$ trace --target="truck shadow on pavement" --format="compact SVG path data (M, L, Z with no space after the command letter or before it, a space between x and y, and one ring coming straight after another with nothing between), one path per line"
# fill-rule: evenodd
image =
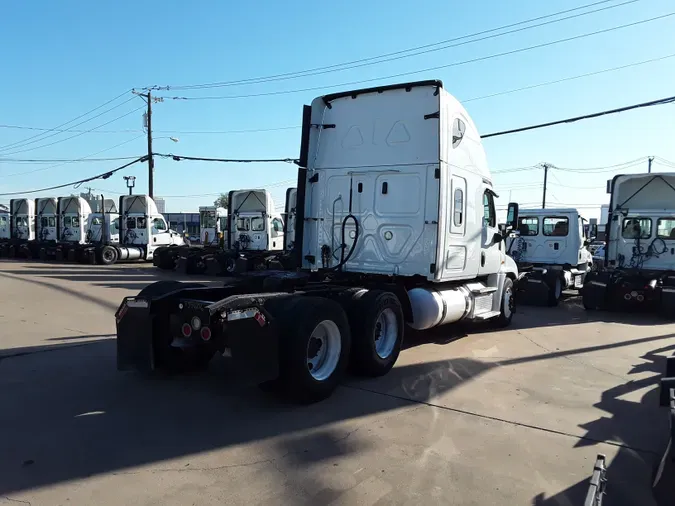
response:
M204 277L183 275L146 266L141 266L130 264L110 267L100 266L76 266L42 264L38 265L31 265L27 268L18 268L0 271L0 275L44 286L62 290L71 294L78 291L65 287L61 281L74 282L81 282L94 287L122 289L137 293L151 283L162 280L170 280L204 282L211 283L223 283L232 278L215 278L209 279ZM113 304L115 310L121 301Z
M356 434L358 419L371 414L396 414L422 406L435 406L434 398L497 368L571 355L672 338L673 333L579 349L487 362L467 357L395 367L386 377L369 381L349 377L328 401L309 406L295 406L258 391L256 387L233 384L216 359L205 374L172 378L116 372L114 338L32 355L26 348L22 356L0 359L0 464L0 496L106 473L118 474L137 473L132 468L172 459L184 459L166 465L166 470L180 470L190 465L189 459L196 454L283 437L266 457L256 460L243 451L238 461L214 462L214 468L268 465L278 468L300 468L369 450L370 439ZM646 416L642 402L654 407L653 390L639 403L617 399L626 391L654 385L655 377L606 391L596 406L613 415L585 425L586 435L559 434L588 445L621 440L628 449L650 435L640 425L646 420L655 433L665 435L654 416ZM645 459L646 451L630 449L630 458L618 457L611 463L610 490L622 487L614 484L637 474L633 468ZM582 482L550 499L536 496L534 505L564 504L587 486ZM489 415L489 407L481 414L443 405L446 411L502 423L515 423ZM650 361L657 363L656 351L643 357L648 363L636 366L636 370L650 369ZM542 427L517 424L529 429L557 433ZM579 467L591 465L586 461L580 461ZM333 425L347 421L347 427Z
M636 482L652 483L654 477L653 473L666 447L669 436L666 412L664 408L659 409L659 390L655 387L665 370L666 354L670 355L675 349L675 344L654 349L640 357L642 362L634 366L628 374L654 374L637 380L632 380L606 390L601 395L601 399L593 406L610 414L579 426L587 431L584 437L579 439L575 447L594 445L599 438L612 438L620 448L607 467L607 492L606 503L613 505L628 505L645 504L636 493ZM555 495L547 498L542 494L534 497L533 506L557 506L563 504L582 504L588 490L588 480L584 480ZM636 402L626 399L645 389L649 389ZM593 469L592 463L586 463L589 479ZM671 505L672 496L662 503L662 506ZM645 441L651 441L650 447L644 447Z

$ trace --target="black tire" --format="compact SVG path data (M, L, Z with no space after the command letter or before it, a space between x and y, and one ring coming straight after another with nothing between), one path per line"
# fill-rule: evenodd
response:
M359 290L351 293L351 299L348 303L347 309L352 335L352 344L350 364L354 372L360 375L371 377L383 376L390 371L396 362L401 350L405 326L402 306L397 296L391 292L380 290ZM387 329L396 332L395 337L391 336L389 341L386 340ZM378 335L380 339L386 339L380 344L386 347L378 352Z
M206 264L203 258L200 254L193 254L187 257L185 265L185 270L186 274L194 275L198 275L203 274L206 270Z
M591 300L591 299L582 288L580 291L581 291L582 300L582 304L585 310L592 311L598 309L597 303L595 300Z
M8 248L7 253L7 257L10 258L15 258L16 256L16 249L14 245L10 245Z
M350 352L351 337L348 319L343 309L337 302L321 297L310 297L294 296L276 300L272 299L265 306L273 315L279 324L280 354L279 358L280 374L278 382L266 382L260 386L267 391L277 388L286 395L296 401L304 404L318 402L330 396L337 387L347 366ZM325 321L332 322L339 332L340 348L336 366L327 378L318 380L311 373L307 363L309 345L312 334L318 325Z
M38 256L40 260L44 262L45 261L49 258L47 258L47 253L46 248L42 247L43 248L40 248Z
M516 300L513 280L509 278L505 278L502 294L502 299L500 303L500 315L495 320L495 326L499 328L507 328L511 323L516 310ZM505 305L505 299L507 292L511 294L508 300L507 305Z
M175 269L176 265L176 261L175 257L169 249L165 249L161 251L155 251L153 259L153 262L155 266L163 270L171 270Z
M557 306L560 299L562 295L562 279L558 276L547 278L547 282L549 287L547 300L547 304L549 307L553 307Z
M117 250L114 246L106 245L101 249L100 256L100 260L101 264L106 265L111 265L117 262L119 255Z
M154 335L155 357L156 368L160 371L167 374L177 374L188 373L201 370L207 367L216 350L207 346L197 346L190 348L179 348L171 346L171 338L168 318L164 319L155 319L157 326ZM173 280L163 280L148 285L139 292L138 296L156 297L180 288L193 288L205 286L197 283L183 283Z

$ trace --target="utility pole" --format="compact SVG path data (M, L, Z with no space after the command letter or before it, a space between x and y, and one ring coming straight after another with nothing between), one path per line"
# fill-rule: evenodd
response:
M146 94L134 91L133 93L143 98L147 105L147 110L145 114L145 126L147 130L147 152L148 162L148 196L153 199L154 189L154 162L152 148L152 101L157 99L152 97L149 89Z
M655 157L651 156L649 157L648 158L648 173L651 173L652 163Z
M542 209L545 209L546 203L547 181L548 170L552 165L547 163L543 163L542 165L544 169L543 193L542 200Z

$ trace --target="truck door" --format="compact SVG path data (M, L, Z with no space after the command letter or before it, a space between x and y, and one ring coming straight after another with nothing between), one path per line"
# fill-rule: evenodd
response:
M481 245L478 274L485 275L498 272L501 265L502 248L503 246L502 241L496 240L496 236L499 232L497 227L495 203L494 202L494 193L487 188L483 194L483 215L481 235Z

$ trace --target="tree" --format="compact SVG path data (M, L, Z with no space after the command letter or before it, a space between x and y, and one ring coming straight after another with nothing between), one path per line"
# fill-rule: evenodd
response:
M214 206L217 207L222 207L226 209L228 208L228 201L229 195L226 193L221 193L221 194L214 202Z

